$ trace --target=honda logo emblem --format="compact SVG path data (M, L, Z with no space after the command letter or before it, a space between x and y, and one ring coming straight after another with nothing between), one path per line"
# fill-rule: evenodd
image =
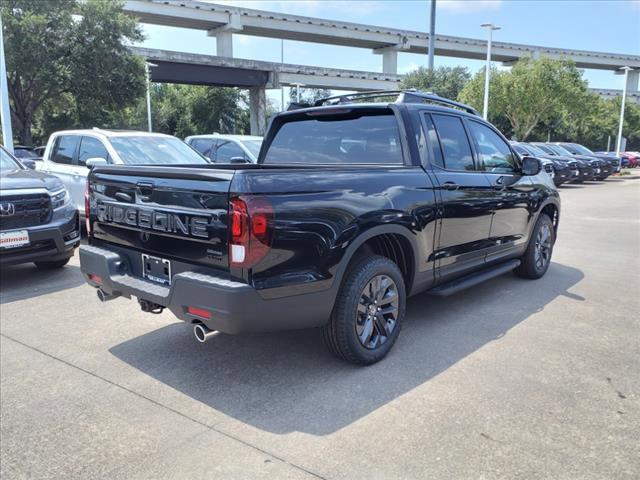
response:
M0 203L0 216L4 217L13 216L15 213L15 207L13 203Z

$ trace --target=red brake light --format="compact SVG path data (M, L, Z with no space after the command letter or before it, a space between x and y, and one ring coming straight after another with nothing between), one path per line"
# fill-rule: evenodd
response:
M87 235L91 234L90 233L91 226L90 221L90 205L89 188L89 184L88 179L85 186L85 220Z
M230 264L245 268L249 268L256 264L266 255L270 248L270 225L273 220L273 211L270 203L263 197L237 197L230 200L229 209L230 238L229 253Z
M102 284L102 279L100 276L93 274L89 274L89 279L94 282L98 284Z

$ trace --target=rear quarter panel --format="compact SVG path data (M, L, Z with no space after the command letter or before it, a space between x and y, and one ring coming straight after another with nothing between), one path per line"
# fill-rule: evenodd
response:
M366 238L377 232L394 230L403 234L413 247L415 278L433 278L432 261L429 257L432 252L436 215L436 201L429 178L422 168L413 166L381 167L362 166L349 168L325 167L316 168L291 168L280 170L243 171L235 176L231 189L231 195L248 193L267 198L274 210L272 249L250 272L234 272L250 281L265 295L280 296L305 293L335 287L354 251Z

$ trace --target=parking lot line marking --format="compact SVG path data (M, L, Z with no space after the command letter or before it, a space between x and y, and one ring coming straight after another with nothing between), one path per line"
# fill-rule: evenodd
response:
M72 363L9 336L0 332L0 336L4 338L61 363L105 382L115 387L123 390L149 402L159 407L182 417L223 436L229 439L237 442L294 468L321 480L329 480L305 468L248 442L216 428L187 415L173 408L159 402L142 394Z

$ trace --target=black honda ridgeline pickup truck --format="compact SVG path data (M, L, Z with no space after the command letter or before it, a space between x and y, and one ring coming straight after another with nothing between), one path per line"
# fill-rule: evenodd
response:
M534 157L518 157L502 134L469 107L432 94L408 91L346 95L317 102L316 106L280 113L272 119L256 164L95 167L89 176L86 204L90 244L80 248L81 270L102 301L135 295L144 311L158 312L167 307L180 319L193 324L196 338L202 342L218 332L234 334L314 327L321 327L328 348L346 361L366 365L384 358L400 334L408 296L423 292L434 295L449 295L511 270L528 279L542 278L549 266L559 221L560 198L552 182Z

